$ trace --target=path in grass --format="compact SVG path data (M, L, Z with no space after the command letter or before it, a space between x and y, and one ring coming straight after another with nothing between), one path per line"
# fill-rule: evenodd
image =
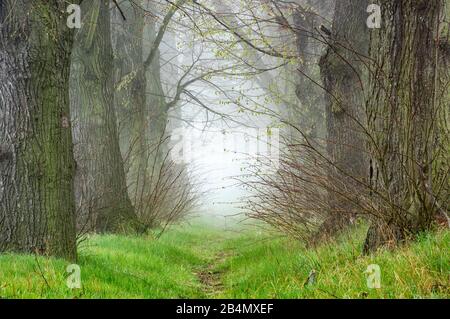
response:
M223 283L223 275L225 271L224 269L219 267L222 265L230 258L232 258L233 254L232 252L223 251L219 251L211 260L198 271L197 270L196 274L202 286L202 290L208 297L212 298L217 296L223 293L224 286Z
M450 271L450 235L448 231L423 236L416 241L392 251L383 251L371 256L362 256L361 251L366 229L353 230L350 237L314 250L304 249L298 242L274 236L257 228L225 229L201 224L174 226L157 241L151 236L138 236L96 235L88 238L80 248L78 264L81 271L82 289L68 289L66 268L69 262L60 259L12 254L0 254L0 298L329 298L333 296L337 298L448 298L450 294L448 279ZM368 289L364 272L370 264L380 265L382 272L382 289ZM308 286L304 284L313 268L317 271L316 283Z
M223 296L225 287L224 288L223 278L230 269L228 267L224 267L236 254L236 248L229 245L230 242L239 236L234 232L232 232L212 227L208 227L211 236L205 238L205 240L196 242L197 250L202 257L203 261L202 265L194 268L194 272L196 279L200 284L200 294L208 298L213 298Z

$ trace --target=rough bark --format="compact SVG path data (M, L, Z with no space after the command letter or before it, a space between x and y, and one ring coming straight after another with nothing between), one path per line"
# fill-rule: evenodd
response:
M76 111L75 118L77 123L75 155L78 166L77 181L77 194L81 218L80 225L92 220L92 228L99 232L119 232L125 230L132 225L135 219L134 209L128 195L123 161L120 149L116 115L114 107L113 70L113 60L110 27L109 0L94 0L83 4L82 8L85 13L83 26L76 35L76 44L74 52L73 81L72 97L74 102L72 106Z
M376 185L378 192L384 195L383 199L379 199L380 212L369 230L365 245L366 253L390 242L394 244L416 233L429 229L437 208L433 199L433 193L436 189L436 180L433 172L435 164L435 155L437 136L437 124L436 120L438 108L437 84L438 74L438 51L439 45L436 41L439 27L439 18L443 1L427 1L423 0L411 1L391 1L383 0L381 4L383 20L382 28L371 32L371 50L370 55L374 62L371 67L370 92L367 109L370 128L373 139L370 148L379 178Z
M72 32L66 27L66 16L60 13L66 10L66 1L2 1L0 15L0 159L0 249L53 255L74 260L76 255L75 211L74 204L73 179L75 166L73 157L69 107L69 80L70 56L72 45Z

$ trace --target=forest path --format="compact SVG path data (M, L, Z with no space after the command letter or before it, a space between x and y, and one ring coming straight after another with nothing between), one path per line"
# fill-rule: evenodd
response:
M314 250L305 249L300 243L286 238L275 237L257 227L230 230L202 224L196 225L180 225L169 230L158 240L144 236L94 235L88 237L79 251L82 289L68 289L64 271L69 263L65 260L24 254L0 254L0 298L115 298L147 299L250 298L378 298L449 298L447 266L449 260L447 251L450 244L450 232L445 231L430 235L402 249L400 254L392 252L371 256L360 256L360 248L367 232L365 228L356 231L349 238ZM383 265L383 289L368 289L364 270L375 261ZM304 286L313 269L317 269L318 274L316 284Z
M224 267L225 262L234 255L233 251L227 250L221 250L216 253L207 263L196 272L196 275L202 286L202 289L208 298L218 297L223 293L224 285L222 281L224 273L227 271L227 267Z

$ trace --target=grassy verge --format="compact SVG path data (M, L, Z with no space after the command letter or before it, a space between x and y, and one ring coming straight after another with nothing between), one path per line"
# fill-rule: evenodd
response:
M0 297L7 298L182 298L203 297L202 287L193 270L202 266L208 259L209 252L203 244L216 239L218 233L199 227L180 228L170 231L158 241L148 238L140 238L121 236L92 236L81 245L78 264L81 269L83 289L69 289L66 284L67 277L66 268L68 263L58 259L10 254L0 255Z
M354 232L350 238L344 238L338 242L312 250L306 250L297 243L286 239L269 237L256 230L242 230L238 232L226 232L212 227L198 226L185 226L171 229L159 240L121 236L92 236L81 246L79 263L83 289L69 289L66 284L68 262L50 258L11 254L0 255L0 297L5 298L199 298L214 297L237 298L418 298L449 297L450 258L448 253L450 246L450 233L446 232L423 236L416 242L392 252L383 251L373 256L365 257L360 256L362 232ZM381 269L381 289L368 289L364 272L369 264L378 264ZM313 285L304 285L313 268L317 274Z
M240 247L236 256L221 265L224 271L223 281L226 288L222 297L237 298L448 298L450 294L450 233L446 232L423 236L416 242L393 251L381 251L372 256L361 256L364 232L355 231L349 237L343 238L336 243L325 245L314 250L306 250L297 243L283 239L276 240L264 238L264 236L241 237L229 242L229 246ZM380 265L381 275L381 289L368 289L365 271L370 264ZM313 284L306 284L309 276L314 269L315 279Z

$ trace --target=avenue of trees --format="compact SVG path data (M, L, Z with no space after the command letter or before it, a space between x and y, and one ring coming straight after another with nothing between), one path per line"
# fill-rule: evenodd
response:
M450 3L446 0L292 0L255 0L244 3L227 0L98 0L70 1L81 9L81 28L68 27L68 2L64 0L0 0L0 250L52 255L72 260L77 259L77 241L86 233L143 233L157 229L163 231L168 225L186 218L196 205L201 195L186 163L180 164L171 159L170 133L183 122L190 126L195 120L183 112L187 106L205 114L205 126L218 120L236 125L258 116L270 119L272 127L281 128L279 168L265 173L266 160L248 167L238 181L251 193L242 201L249 217L266 222L283 233L313 244L321 243L360 221L370 224L364 247L366 254L386 245L394 246L436 226L448 227L449 168L450 42ZM202 90L214 91L218 97L214 102ZM227 82L240 83L230 87Z

